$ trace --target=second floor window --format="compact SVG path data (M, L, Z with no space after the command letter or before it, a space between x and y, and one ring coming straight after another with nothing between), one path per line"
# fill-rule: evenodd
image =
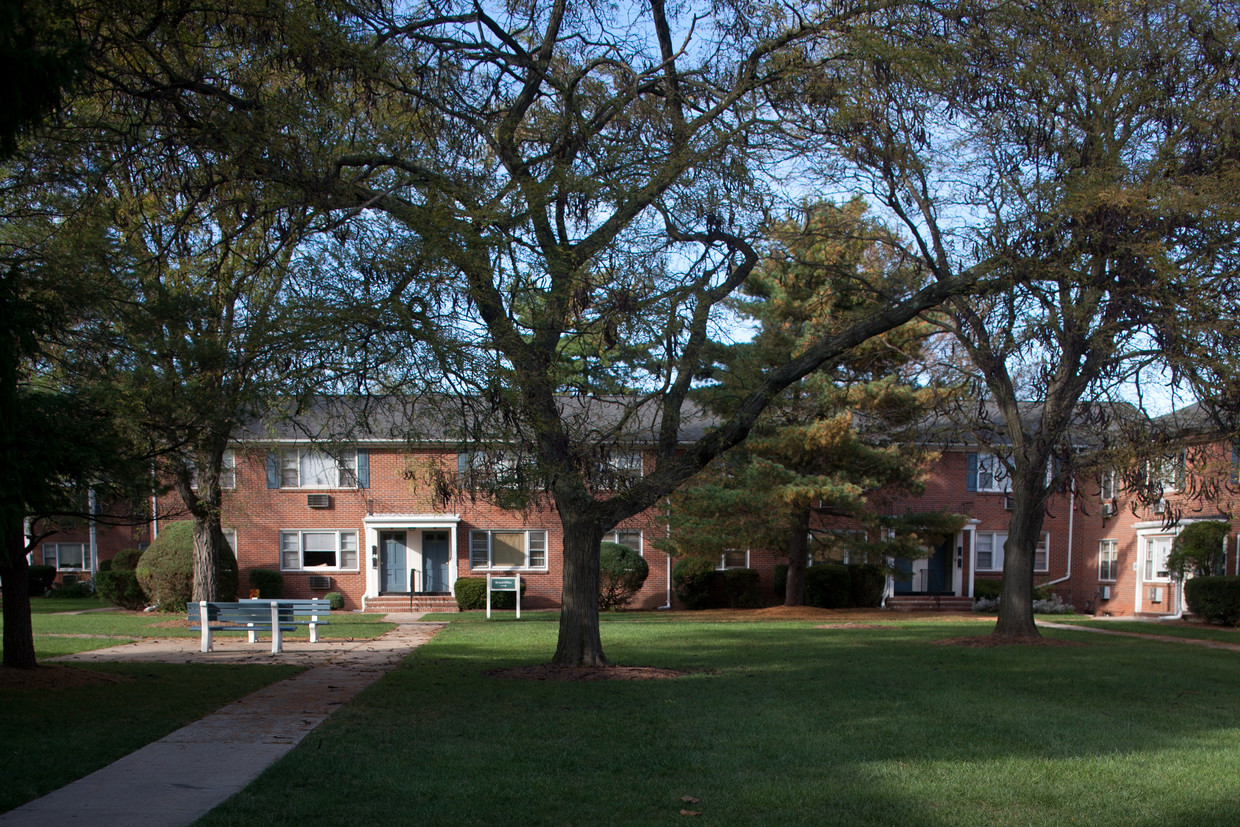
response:
M986 452L969 452L966 456L966 487L967 491L1005 493L1010 491L1010 479L1001 458L994 454Z
M366 451L349 449L334 454L316 448L297 448L270 452L267 457L267 488L308 488L312 489L335 488L369 488L369 456Z

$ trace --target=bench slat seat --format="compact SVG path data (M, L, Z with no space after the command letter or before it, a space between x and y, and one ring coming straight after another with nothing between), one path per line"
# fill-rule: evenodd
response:
M213 633L217 631L247 631L250 644L256 642L258 634L265 631L272 635L272 654L282 652L282 632L295 630L298 625L309 626L311 642L317 642L317 626L330 622L319 617L330 615L330 603L326 600L273 600L251 599L237 602L205 601L188 604L187 615L192 630L201 632L201 651L205 653L213 650Z

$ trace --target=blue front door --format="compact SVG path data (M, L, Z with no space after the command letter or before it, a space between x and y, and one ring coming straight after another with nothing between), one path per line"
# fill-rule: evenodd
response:
M422 544L424 592L445 592L449 591L448 576L450 554L449 543L449 533L445 531L428 531L423 533Z
M407 553L405 532L381 532L380 537L381 592L407 592L409 589L407 581Z

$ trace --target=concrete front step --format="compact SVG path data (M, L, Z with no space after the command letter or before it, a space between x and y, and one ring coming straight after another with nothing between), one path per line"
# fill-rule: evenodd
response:
M970 597L922 595L899 595L887 597L886 607L896 611L933 611L956 612L968 612L972 610L974 600Z
M364 609L368 612L457 612L458 608L455 598L450 595L412 595L412 601L409 595L393 594L367 598L364 601Z

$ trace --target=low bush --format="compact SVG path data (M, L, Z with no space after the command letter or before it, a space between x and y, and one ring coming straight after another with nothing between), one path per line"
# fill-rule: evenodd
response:
M806 571L804 593L804 605L825 608L843 608L848 606L852 587L852 579L847 567L840 565L817 565L809 567Z
M485 577L461 577L456 580L454 587L454 596L461 611L486 609L486 586L487 582ZM509 591L493 592L491 598L491 605L493 610L511 610L516 608L516 593ZM527 583L523 578L520 583L521 595L525 595L527 588Z
M1032 603L1033 614L1073 614L1076 610L1073 605L1065 602L1057 593L1047 592L1050 597L1040 598L1035 598ZM971 611L979 613L993 613L998 611L1001 601L997 594L995 597L976 598Z
M193 523L188 521L172 522L162 528L157 538L143 554L136 570L138 581L146 594L162 612L183 612L192 595L193 571ZM218 599L226 601L235 600L239 581L236 557L225 542L220 565Z
M132 571L136 569L144 550L135 548L128 548L120 551L115 554L111 561L113 570L128 570Z
M344 609L344 598L341 592L328 592L325 596L329 603L330 608L334 611L338 611Z
M687 557L677 560L673 567L673 584L676 595L686 609L694 610L706 608L710 601L711 584L715 574L715 565L712 559L701 557Z
M135 570L114 569L98 572L95 580L97 593L105 600L113 605L130 610L141 610L148 604L147 597L138 581Z
M68 598L73 599L88 598L94 596L94 586L92 581L88 580L80 580L68 584L64 583L56 584L54 583L49 596L59 598Z
M883 567L875 564L851 564L846 567L850 575L850 594L849 607L875 608L880 606L886 586L886 573Z
M746 568L729 569L722 572L724 587L727 603L730 608L757 608L761 606L759 595L759 576L757 570Z
M46 565L30 565L28 569L28 591L31 596L44 596L51 587L56 578L56 570L54 566Z
M1184 583L1184 595L1189 611L1210 623L1234 626L1240 623L1240 576L1208 576L1191 578Z
M622 544L611 542L602 542L600 549L600 572L599 611L613 611L623 608L631 602L646 580L649 573L649 566L639 553Z
M251 588L259 591L258 597L264 599L279 599L283 597L283 575L279 570L264 568L249 569L248 582Z
M1001 593L1002 585L1002 579L977 579L974 583L974 600L985 600L997 602ZM1046 585L1033 588L1033 600L1048 601L1053 599L1053 587Z

